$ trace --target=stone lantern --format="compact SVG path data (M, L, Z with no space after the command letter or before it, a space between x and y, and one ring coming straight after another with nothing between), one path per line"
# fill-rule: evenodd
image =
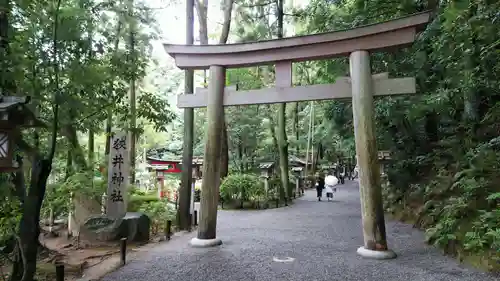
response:
M302 187L301 189L301 180L304 167L292 167L292 169L291 170L295 177L296 187L296 195L300 195L299 194L300 191L303 195L304 191Z
M273 173L274 163L272 162L263 162L259 164L259 169L261 169L261 178L265 179L264 180L264 184L266 195L268 194L269 188L269 180Z
M202 171L203 159L195 158L194 157L192 164L192 178L191 189L190 208L190 212L192 215L194 220L195 210L196 212L196 217L197 215L196 221L199 221L200 210L201 190L196 190L196 181L202 178Z
M378 158L379 162L380 172L383 178L386 176L386 167L389 162L390 162L391 158L390 151L378 151Z
M44 126L41 122L36 119L33 112L28 109L26 105L30 102L30 97L2 96L0 99L0 172L9 172L19 168L19 164L14 160L15 148L15 142L23 128L36 127L40 127Z
M195 158L197 159L193 159L192 170L192 176L193 180L196 180L201 179L202 175L202 170L203 160L201 159Z

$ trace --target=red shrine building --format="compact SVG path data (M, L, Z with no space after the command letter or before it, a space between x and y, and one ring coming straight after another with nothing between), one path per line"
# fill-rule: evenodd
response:
M182 160L172 160L160 159L152 157L147 157L147 168L150 172L154 171L156 174L156 179L158 183L159 187L159 197L163 198L167 197L171 201L177 201L177 188L175 188L175 192L172 194L165 189L165 182L166 174L177 174L181 173L182 169ZM197 158L193 157L193 176L198 179L202 177L200 168L203 163L203 158Z

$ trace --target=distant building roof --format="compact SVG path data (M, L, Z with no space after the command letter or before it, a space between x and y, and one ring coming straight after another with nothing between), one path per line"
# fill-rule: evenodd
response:
M274 166L274 162L263 162L259 164L259 168L262 169L270 169Z
M181 163L182 161L182 159L175 158L169 159L162 159L155 157L153 157L149 156L145 158L147 159L145 160L149 161L168 162ZM203 158L199 157L193 157L193 164L202 165L203 163Z
M26 97L8 96L0 96L0 111L7 111L11 109L16 106L20 105L24 106L26 104L30 101L30 97Z
M391 160L391 155L390 151L386 150L382 150L378 151L378 159L381 160Z
M20 97L22 96L0 96L0 119L4 120L8 120L12 126L29 127L45 127L46 125L35 117L34 113L25 105L30 102L31 98L28 96Z
M289 162L297 164L304 166L306 165L306 161L294 155L289 155Z

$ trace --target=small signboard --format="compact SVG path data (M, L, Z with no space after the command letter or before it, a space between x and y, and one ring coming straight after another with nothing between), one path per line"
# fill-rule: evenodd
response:
M113 224L115 221L114 219L104 216L96 216L98 217L93 217L88 219L84 224L86 228L92 231L95 231L99 229L107 227Z

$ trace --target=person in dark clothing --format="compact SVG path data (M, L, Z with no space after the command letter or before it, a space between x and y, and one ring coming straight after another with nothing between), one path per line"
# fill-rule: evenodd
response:
M324 178L320 175L318 175L316 181L316 186L318 201L321 201L322 193L325 185Z
M344 165L340 165L339 168L339 177L338 177L340 181L341 184L344 184L345 182L346 171L346 167Z

